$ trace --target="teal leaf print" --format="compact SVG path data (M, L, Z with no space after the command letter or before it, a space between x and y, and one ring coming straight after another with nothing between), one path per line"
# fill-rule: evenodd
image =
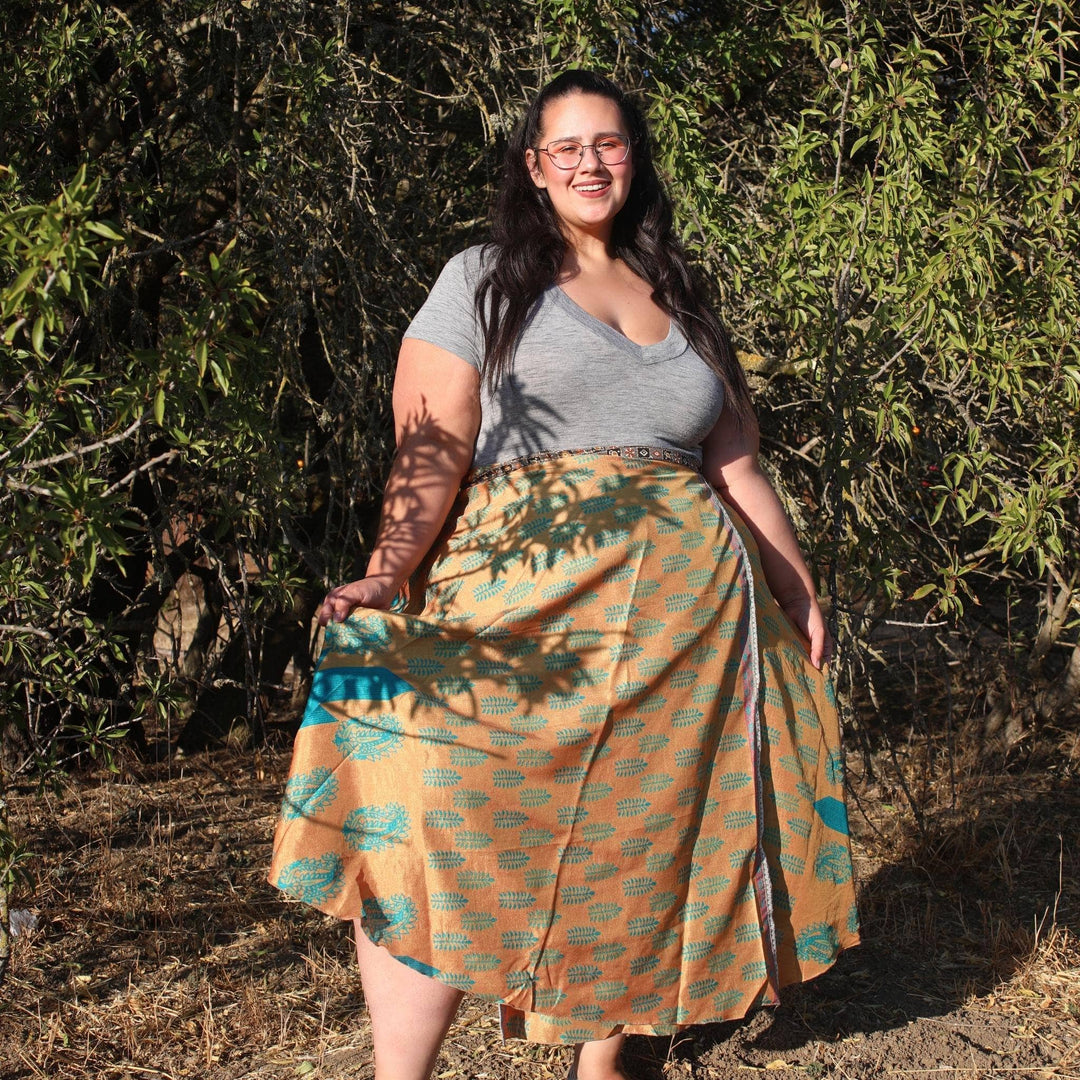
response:
M596 965L582 964L570 966L566 973L567 981L572 985L580 985L590 983L599 979L603 973L603 969Z
M417 734L422 742L428 745L438 745L455 743L458 738L457 734L448 730L446 727L426 726L419 729Z
M500 851L497 857L496 861L500 870L518 870L528 865L532 857L527 851Z
M593 944L600 938L600 931L598 928L589 926L577 926L568 928L567 935L567 939L571 945L580 946Z
M662 733L642 735L639 745L641 753L652 753L664 749L670 741L670 737Z
M691 983L687 988L688 996L693 1000L707 996L717 989L719 984L717 980L712 978L707 978Z
M326 651L349 654L360 654L384 649L391 644L392 635L383 617L374 615L360 616L354 615L342 623L331 623L326 627L325 641Z
M462 951L469 948L472 944L471 938L466 933L452 932L435 932L432 939L433 948L437 951Z
M536 944L537 938L532 932L515 930L513 931L504 931L501 937L503 949L509 951L526 951ZM515 974L525 977L526 982L531 981L527 972L518 972Z
M465 969L469 971L485 972L494 970L500 967L501 961L497 955L488 953L473 953L465 956L463 961Z
M464 823L465 819L463 815L454 811L442 809L434 809L424 812L424 827L435 829L452 829L461 827Z
M650 877L637 876L624 879L622 883L623 890L625 897L638 897L647 895L653 891L656 887L656 880Z
M485 792L473 789L462 789L455 792L453 798L453 805L460 809L478 809L490 802L490 796Z
M439 891L431 893L430 903L433 910L442 911L454 911L462 909L468 905L468 899L460 893L445 891Z
M715 996L713 1000L713 1006L717 1013L721 1014L735 1007L743 999L743 993L737 990L732 989L720 993Z
M781 852L778 857L778 861L781 867L790 874L802 875L805 871L805 860L788 852Z
M459 783L462 778L461 774L452 769L444 768L429 768L422 771L423 786L434 787L452 787Z
M343 757L353 760L379 760L395 754L402 744L403 723L393 714L367 718L349 718L338 724L333 739L335 745Z
M849 933L853 934L858 932L859 926L859 914L857 905L854 902L849 909L847 920L847 929Z
M606 798L612 794L614 789L611 785L601 781L591 781L582 785L579 795L579 799L583 803L595 802Z
M692 961L699 961L708 956L714 947L715 943L710 940L699 940L685 943L682 950L682 955L685 960Z
M702 901L693 901L688 903L684 906L681 917L683 921L687 922L695 920L704 916L708 913L710 906Z
M518 910L532 907L536 902L536 898L533 894L523 891L507 891L499 894L499 907L510 910Z
M588 862L593 858L593 849L586 845L576 844L569 844L563 851L563 859L569 865L577 865Z
M751 778L749 774L738 772L730 772L721 775L716 778L717 786L724 791L728 791L739 790L747 786L751 783Z
M339 856L333 853L328 853L319 858L306 858L294 861L286 867L278 878L277 885L284 893L306 903L316 905L332 898L339 893L344 883L343 862Z
M394 894L388 897L370 897L364 899L362 923L369 938L377 944L399 940L409 934L415 927L417 920L417 908L412 899L403 894Z
M560 891L562 903L568 906L586 903L595 897L595 891L587 886L565 886Z
M617 917L622 911L622 906L614 903L597 903L591 905L588 910L589 917L592 922L597 923L609 921Z
M519 835L519 843L522 848L543 846L554 842L555 836L551 830L539 828L523 828Z
M823 964L832 963L839 950L837 933L832 925L824 922L809 925L796 935L796 955L798 959L811 961Z
M704 920L703 928L706 933L714 936L725 932L730 925L732 920L732 916L728 914L710 916Z
M410 830L410 820L405 807L397 803L390 803L382 806L372 805L358 808L350 813L343 824L342 831L345 841L353 851L381 851L404 841Z
M852 871L851 865L846 846L839 843L831 842L822 845L815 859L814 866L815 877L819 880L839 884L843 884L850 880Z
M526 748L519 751L517 757L517 763L520 768L530 768L547 766L555 759L551 751L535 748Z
M460 870L457 876L459 888L463 890L481 890L489 888L495 883L495 876L485 871L471 870Z
M478 932L490 929L499 921L494 914L487 912L462 912L461 923L464 930Z
M531 808L543 806L550 802L552 797L551 793L545 789L535 788L520 789L518 796L520 804L524 807Z
M659 927L659 920L655 915L633 917L627 922L627 932L630 937L641 937L648 936L655 932Z
M596 822L585 825L582 830L582 835L585 840L591 842L600 842L614 836L617 831L616 827L609 823Z
M714 876L705 877L700 880L697 887L699 894L703 897L710 897L721 893L727 889L731 883L731 879L724 875L712 875Z
M585 727L574 727L572 728L562 729L556 732L556 740L560 746L572 746L586 741L590 738L591 734L589 729Z
M829 751L825 764L825 771L828 782L834 784L838 784L842 782L843 776L843 764L842 755L839 750L835 749Z
M558 824L566 826L571 826L585 821L589 815L589 811L579 806L567 805L557 808L557 820Z
M568 997L567 993L556 987L544 987L536 989L534 999L537 1010L554 1008Z
M428 864L431 869L438 870L447 870L461 867L466 861L464 855L456 851L430 851L428 855Z
M523 876L526 887L532 890L538 890L553 885L557 880L557 875L552 871L540 868L531 868L526 870ZM550 952L548 955L550 961Z
M339 788L338 782L328 767L318 767L310 773L295 774L287 783L282 808L282 817L289 820L304 816L312 816L323 810L333 802L337 796Z
M449 760L452 765L458 767L466 767L485 764L488 756L484 751L474 747L460 746L452 746L449 751Z
M668 774L664 773L658 773L643 777L640 782L640 788L642 792L648 794L657 793L665 790L675 782L674 778Z
M725 951L714 955L710 958L708 966L710 973L717 974L729 968L735 961L735 954L730 951Z
M481 712L491 715L506 715L512 713L517 709L518 703L513 697L492 695L482 697L480 701Z
M616 806L616 812L618 817L632 817L648 812L651 807L650 800L643 798L625 798L617 801Z
M585 871L585 880L590 882L601 881L616 875L619 871L619 867L613 863L595 863L588 866Z
M608 980L599 982L594 985L594 995L597 1001L606 1001L615 1000L625 996L628 992L628 987L624 982L616 980Z
M481 831L463 829L455 833L454 842L458 850L467 851L483 850L489 847L494 843L494 839L491 835Z

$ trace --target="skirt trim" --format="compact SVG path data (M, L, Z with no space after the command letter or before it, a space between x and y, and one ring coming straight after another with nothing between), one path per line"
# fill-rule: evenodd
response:
M781 986L778 954L779 950L773 892L765 843L765 788L761 767L762 741L762 714L760 703L762 678L758 631L757 590L752 562L741 534L735 527L725 505L714 490L710 489L710 500L714 508L731 531L733 545L737 551L746 580L748 601L743 627L748 639L748 653L757 659L743 672L744 696L750 707L745 714L748 718L750 752L753 769L757 829L755 858L752 876L762 932L763 951L769 988L773 997L778 997Z
M642 461L658 461L682 466L699 471L701 464L700 454L668 448L643 445L626 446L596 446L588 448L540 451L527 455L471 470L465 477L463 486L467 487L506 475L522 467L552 461L564 457L596 454Z

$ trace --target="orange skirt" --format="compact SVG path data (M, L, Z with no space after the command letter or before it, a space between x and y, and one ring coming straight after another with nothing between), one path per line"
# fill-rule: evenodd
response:
M780 986L817 975L858 938L834 695L828 679L811 666L804 644L766 588L753 539L696 470L681 465L595 453L573 453L518 467L464 488L449 527L426 564L410 610L360 612L329 629L294 753L269 878L280 890L337 917L361 919L365 933L413 969L502 1005L504 1033L536 1041L574 1043L625 1032L667 1035L686 1025L740 1018L754 1005L775 1002Z

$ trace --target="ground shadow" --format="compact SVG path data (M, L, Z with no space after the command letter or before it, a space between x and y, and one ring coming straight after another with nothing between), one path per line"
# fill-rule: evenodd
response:
M863 944L843 954L832 969L809 983L786 988L779 1006L748 1044L778 1054L818 1041L837 1041L854 1034L883 1032L951 1013L975 996L988 995L1019 970L1055 928L1080 931L1080 856L1070 838L1080 834L1080 784L1040 774L1037 782L1009 776L989 778L965 800L972 810L947 822L930 820L925 837L916 838L862 882L859 890ZM695 1034L696 1049L706 1051L729 1040L739 1024L702 1026Z

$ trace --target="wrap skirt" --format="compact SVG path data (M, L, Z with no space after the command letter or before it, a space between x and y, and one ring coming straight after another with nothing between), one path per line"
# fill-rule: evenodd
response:
M632 450L546 454L470 478L438 542L394 611L361 610L329 628L294 750L269 878L283 892L334 916L360 919L366 936L421 973L500 1004L504 1034L547 1043L577 1043L618 1033L670 1034L686 1025L739 1018L755 1005L774 1003L781 986L820 974L858 937L835 697L828 677L811 666L805 643L767 590L753 538L698 472L670 452Z

